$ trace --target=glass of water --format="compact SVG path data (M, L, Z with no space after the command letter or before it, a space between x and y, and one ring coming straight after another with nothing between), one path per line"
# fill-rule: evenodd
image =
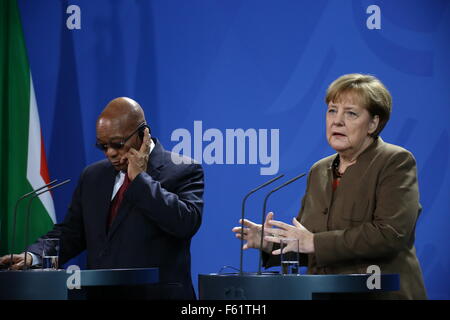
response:
M295 275L299 274L299 239L282 238L284 239L280 239L281 259L281 270L283 275Z
M43 239L43 245L44 243L42 258L42 269L47 271L54 270L58 270L59 264L59 256L60 244L60 240L56 238L50 238L46 239Z

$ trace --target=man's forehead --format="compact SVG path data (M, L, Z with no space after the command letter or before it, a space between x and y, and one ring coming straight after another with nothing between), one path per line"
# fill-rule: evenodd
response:
M126 132L127 128L122 120L122 119L99 118L97 122L96 131L98 139L99 138L109 138L107 139L116 138L122 138L123 136Z
M120 117L114 117L100 116L97 121L97 128L102 127L108 128L109 127L119 127L122 125L123 121L124 120Z
M130 129L133 125L132 120L126 115L123 115L114 117L106 116L100 116L98 120L97 121L97 128L112 129L116 130L118 129L122 130L126 130Z

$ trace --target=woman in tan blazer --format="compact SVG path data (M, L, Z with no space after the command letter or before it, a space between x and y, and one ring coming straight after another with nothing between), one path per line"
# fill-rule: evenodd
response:
M280 251L273 243L279 243L281 238L299 238L299 251L307 255L308 274L340 274L365 273L369 265L378 265L383 273L400 273L400 291L379 294L377 298L390 299L427 299L421 270L414 248L415 226L421 210L419 197L415 159L410 152L400 147L385 142L378 136L389 119L392 101L389 92L378 79L370 75L348 74L337 79L329 86L326 96L327 111L326 116L326 134L328 143L338 153L320 160L312 166L308 176L307 186L299 214L292 225L273 220L273 213L269 213L265 222L265 236L262 250L272 256L266 255L265 267L272 265ZM262 226L247 220L239 222L244 224L244 248L258 248ZM232 229L240 239L241 226Z

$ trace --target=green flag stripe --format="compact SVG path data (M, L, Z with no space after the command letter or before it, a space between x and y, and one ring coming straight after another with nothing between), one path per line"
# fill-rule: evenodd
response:
M25 247L24 238L24 229L26 200L19 207L17 226L17 236L14 248L11 247L13 217L13 211L16 200L22 195L32 190L26 177L27 163L28 137L30 93L30 73L18 8L15 0L0 1L0 101L1 105L0 120L1 145L0 164L0 217L1 221L0 254L22 251ZM38 236L47 231L52 224L40 201L34 201L31 224L30 240L34 240Z

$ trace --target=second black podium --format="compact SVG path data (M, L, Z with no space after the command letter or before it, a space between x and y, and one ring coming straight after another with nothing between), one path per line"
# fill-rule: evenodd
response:
M274 273L264 273L260 275L254 274L245 274L241 275L234 273L232 274L215 274L199 275L199 298L206 300L301 300L322 299L326 297L326 294L341 293L363 293L393 291L399 290L400 286L399 274L384 274L380 275L381 284L380 289L369 289L367 281L371 274L337 275L282 275Z

